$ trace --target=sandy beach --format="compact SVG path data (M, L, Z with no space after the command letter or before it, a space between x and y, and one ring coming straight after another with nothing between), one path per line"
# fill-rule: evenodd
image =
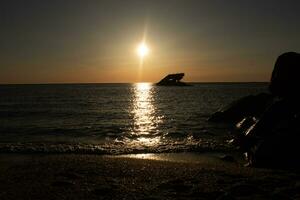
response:
M300 199L300 187L299 172L290 170L279 170L259 169L244 167L239 163L232 161L218 161L214 158L206 160L207 156L200 156L198 160L193 162L177 159L173 155L157 156L163 159L157 159L148 155L115 156L56 154L49 155L37 154L0 154L0 199L123 199L227 199Z

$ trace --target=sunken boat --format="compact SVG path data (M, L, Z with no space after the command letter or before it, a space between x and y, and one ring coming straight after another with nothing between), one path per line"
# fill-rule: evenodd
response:
M176 74L169 74L160 81L157 83L156 84L156 85L161 86L190 86L189 84L182 82L181 81L181 80L184 76L186 74L182 73L178 73Z

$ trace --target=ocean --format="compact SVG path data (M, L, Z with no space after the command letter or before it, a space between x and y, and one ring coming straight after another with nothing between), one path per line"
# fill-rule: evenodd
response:
M0 152L41 153L62 153L115 154L146 153L183 152L224 151L227 147L227 140L231 138L229 124L218 124L206 121L210 115L232 102L244 96L267 91L267 83L194 83L189 87L170 87L156 86L150 83L136 83L134 84L45 84L23 85L0 85Z

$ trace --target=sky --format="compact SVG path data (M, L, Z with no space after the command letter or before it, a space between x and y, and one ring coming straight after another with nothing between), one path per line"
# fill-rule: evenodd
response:
M118 83L145 82L157 82L167 74L181 72L186 74L184 80L190 82L236 82L269 81L275 60L281 53L289 51L300 52L300 1L295 0L189 0L39 0L0 0L0 83L91 83L114 82ZM141 64L141 59L136 52L137 45L144 40L147 44L150 51Z

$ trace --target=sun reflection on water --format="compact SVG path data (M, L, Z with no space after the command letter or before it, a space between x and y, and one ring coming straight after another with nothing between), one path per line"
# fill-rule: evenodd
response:
M131 136L138 138L133 142L145 146L154 146L160 143L161 139L160 136L157 136L158 130L158 124L162 122L162 117L157 116L156 112L156 108L154 104L154 89L151 83L138 83L134 85L134 93L132 110L133 118L133 127L131 132Z

